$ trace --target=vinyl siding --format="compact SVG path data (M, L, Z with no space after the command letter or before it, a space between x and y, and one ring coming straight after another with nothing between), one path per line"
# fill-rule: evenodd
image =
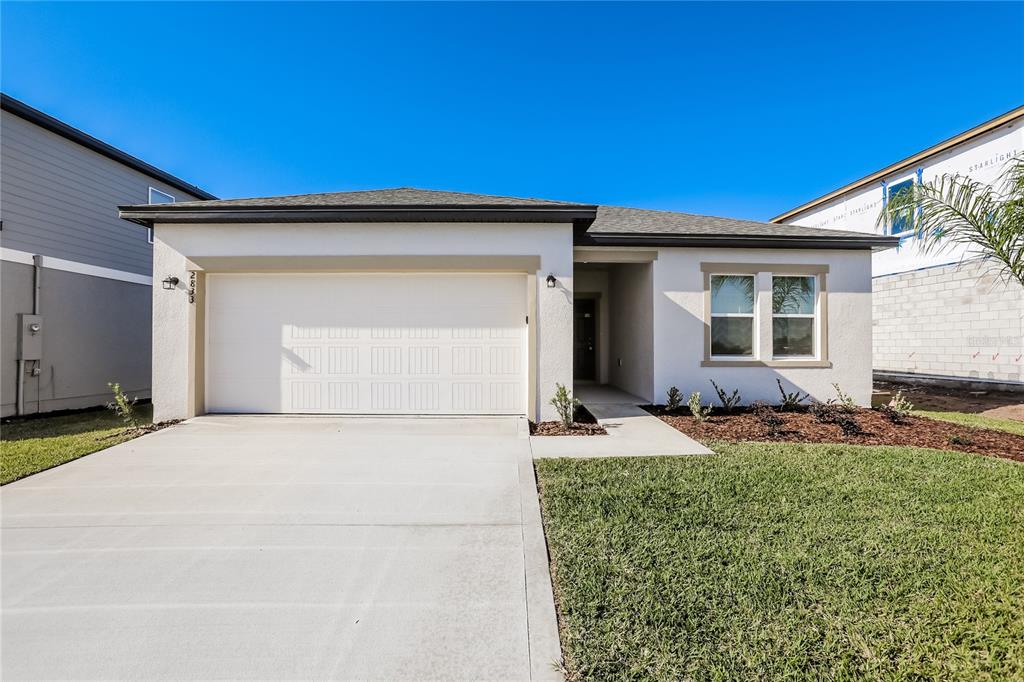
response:
M3 178L0 188L0 218L3 222L0 243L3 247L146 275L152 272L152 250L144 228L120 220L117 215L117 205L148 202L148 187L154 187L182 202L199 198L164 184L10 113L4 110L0 127L0 168Z

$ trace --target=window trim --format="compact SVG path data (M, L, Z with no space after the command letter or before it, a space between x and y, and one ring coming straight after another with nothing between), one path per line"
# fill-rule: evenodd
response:
M176 203L176 197L155 187L149 186L148 191L148 204L154 204L153 198L155 194L159 195L168 199L170 201L156 202L157 204ZM154 244L154 230L152 226L147 228L147 241L150 245Z
M830 269L827 264L757 263L719 263L709 262L700 264L703 280L704 355L700 367L764 367L787 368L832 368L828 353L828 314L827 275ZM756 287L762 273L769 275L800 275L817 277L817 295L816 312L819 317L817 328L817 358L776 359L769 355L769 359L761 359L757 331L754 347L756 355L752 358L724 358L720 356L711 357L711 299L710 276L714 274L742 274L755 276L755 322L757 330L763 313L759 306L761 298ZM768 319L773 318L769 300Z
M176 203L176 198L172 195L168 193L151 186L148 189L148 204L157 204ZM154 193L163 196L171 201L154 202L153 199Z
M708 293L707 303L708 307L707 317L709 340L706 352L707 358L718 361L734 361L745 362L758 359L759 353L758 340L759 336L757 274L746 272L716 272L706 273L706 289ZM753 281L753 294L752 309L750 313L713 313L711 306L711 278L715 276L723 276L750 277ZM712 321L715 317L724 318L751 318L751 346L752 350L750 355L713 355L711 350L710 333Z
M915 230L914 223L916 217L916 213L911 215L910 225L907 229L899 232L894 231L890 220L886 218L886 231L889 236L902 238L912 236ZM893 190L898 187L909 187L912 192L915 184L913 177L886 185L885 192L886 205L893 196Z
M776 313L773 308L771 312L772 334L773 340L771 352L772 361L801 360L819 360L819 342L821 338L820 319L819 313L820 305L821 276L816 274L800 275L789 273L770 272L772 289L774 293L774 279L778 277L811 277L815 286L812 297L813 313ZM774 323L777 318L786 319L813 319L812 330L813 334L812 345L812 353L808 355L776 355L774 345ZM774 294L772 302L774 305Z

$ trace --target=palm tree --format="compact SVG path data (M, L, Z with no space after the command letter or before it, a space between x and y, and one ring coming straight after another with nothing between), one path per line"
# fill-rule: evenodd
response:
M998 264L999 275L1024 286L1024 154L1010 159L996 184L991 186L964 176L945 174L928 183L916 183L895 194L883 209L876 223L880 226L898 224L914 225L926 252L943 250L955 245L973 245L978 254Z

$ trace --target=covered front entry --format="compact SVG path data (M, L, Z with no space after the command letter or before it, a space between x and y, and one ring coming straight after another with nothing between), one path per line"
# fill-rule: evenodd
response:
M653 286L653 267L657 254L654 250L576 249L574 267L574 380L612 386L647 401L653 400L653 329L654 301Z
M207 412L262 413L445 414L525 414L527 410L527 276L522 274L448 273L212 273L207 275L206 312L205 394Z

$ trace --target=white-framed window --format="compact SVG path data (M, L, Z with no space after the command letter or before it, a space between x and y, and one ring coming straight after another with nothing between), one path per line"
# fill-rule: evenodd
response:
M817 306L818 278L814 275L772 275L772 354L775 359L815 358L817 354Z
M149 186L148 204L158 204L175 203L175 197L169 194L155 188Z
M903 236L912 233L914 228L913 221L913 217L899 216L890 221L889 232L890 236ZM888 186L887 191L887 200L890 201L899 194L908 191L913 191L914 182L912 178L892 185Z
M755 314L756 306L756 282L754 274L711 274L710 279L711 310L710 315L710 354L713 359L753 359L756 355L757 323Z
M153 187L148 187L148 204L158 204L175 203L175 197L167 193ZM147 240L149 244L154 244L154 235L153 228L151 227L147 229Z

